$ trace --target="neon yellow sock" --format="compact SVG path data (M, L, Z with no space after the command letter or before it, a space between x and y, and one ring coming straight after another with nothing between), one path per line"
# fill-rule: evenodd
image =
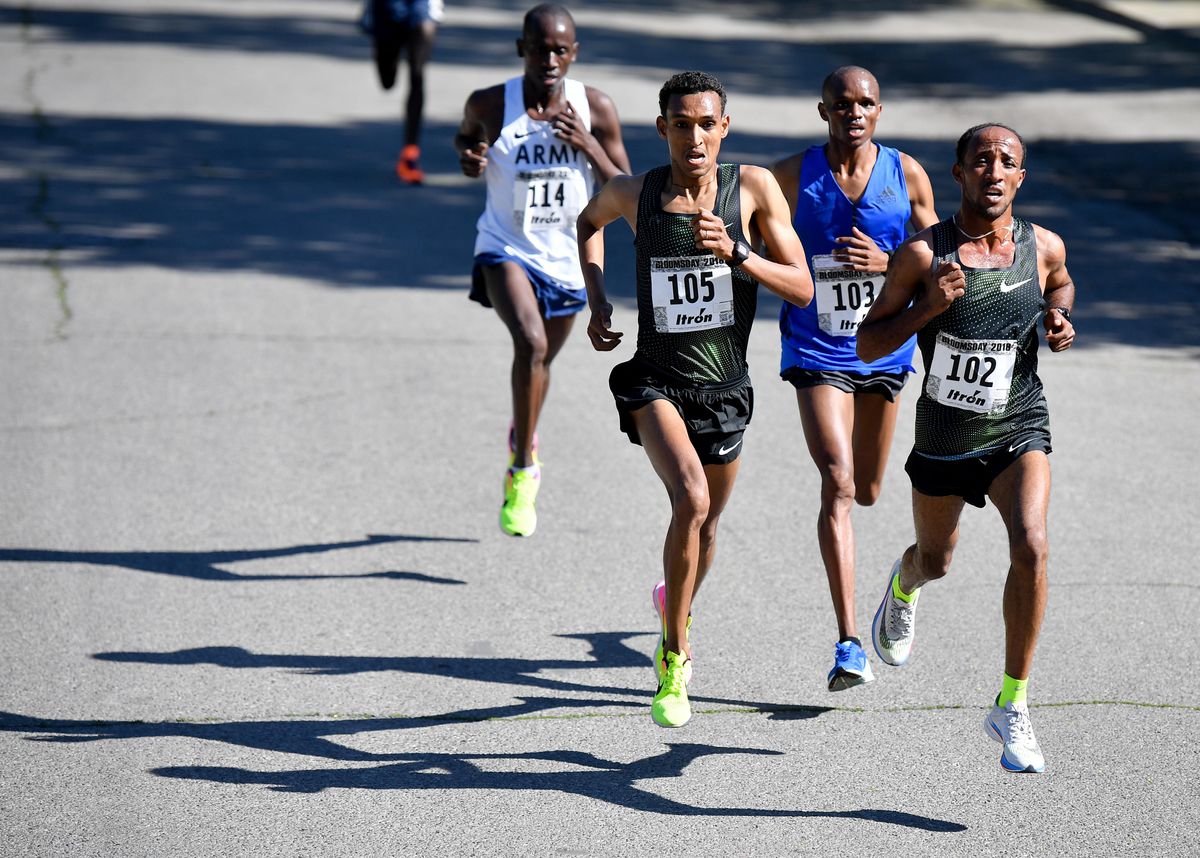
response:
M1024 703L1027 699L1027 691L1028 679L1015 679L1004 672L1002 683L1002 689L997 699L997 705L1003 707L1010 703Z
M893 577L892 584L892 591L894 596L898 599L906 603L910 603L914 600L915 592L911 594L905 593L901 588L899 582L899 573Z

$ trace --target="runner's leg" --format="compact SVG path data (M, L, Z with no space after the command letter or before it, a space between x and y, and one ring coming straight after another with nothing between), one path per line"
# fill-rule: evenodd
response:
M1046 604L1048 587L1047 567L1048 555L1047 516L1050 486L1049 458L1042 451L1031 451L1021 456L996 477L989 489L989 496L1001 514L1009 535L1010 564L1004 594L1004 612L1006 635L1005 673L1016 679L1026 679L1029 675Z
M860 505L872 506L879 497L894 434L899 408L899 394L893 402L878 393L859 393L854 396L853 437L853 471L856 502Z
M818 540L833 602L840 638L856 635L854 580L855 568L855 543L851 517L851 510L855 495L855 460L851 442L855 418L854 396L830 385L823 384L797 390L802 426L810 455L821 476L821 502L817 524Z

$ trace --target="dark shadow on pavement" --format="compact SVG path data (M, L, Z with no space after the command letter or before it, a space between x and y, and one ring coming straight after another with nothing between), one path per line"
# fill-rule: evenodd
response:
M233 669L278 669L319 676L340 676L371 672L397 672L552 691L632 696L643 700L654 695L653 686L638 689L608 685L595 685L544 676L543 672L622 668L647 669L651 659L625 643L629 638L653 635L645 632L596 632L556 635L562 638L582 640L589 646L584 659L538 659L495 657L431 656L352 656L259 654L240 647L222 646L193 648L169 652L103 652L92 655L96 660L122 663L178 666L209 665ZM828 708L717 697L692 694L690 698L694 704L712 704L771 714L771 718L793 720L813 717L832 710Z
M447 754L431 753L403 755L406 761L368 768L318 769L267 772L227 767L186 766L155 768L150 773L165 777L233 784L260 784L278 792L312 794L329 789L554 791L596 800L629 809L671 816L858 819L941 833L961 832L968 829L961 823L890 810L876 809L825 811L739 807L706 807L674 801L641 788L647 781L682 777L686 768L695 760L716 755L778 756L781 752L756 748L670 743L664 753L628 763L607 760L590 753L566 750L515 754ZM540 761L583 769L563 772L490 771L477 763Z
M408 571L384 571L365 573L298 573L242 574L218 568L223 564L343 550L400 542L436 542L473 543L479 540L468 538L407 535L389 535L369 534L366 539L351 541L290 546L281 548L222 551L136 551L120 552L98 551L71 551L18 548L0 548L0 563L46 563L58 565L95 565L209 581L240 582L339 579L367 579L402 580L436 584L459 585L467 583L461 580Z

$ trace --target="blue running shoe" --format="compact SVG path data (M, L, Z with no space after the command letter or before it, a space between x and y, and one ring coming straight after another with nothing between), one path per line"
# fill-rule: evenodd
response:
M835 644L835 663L828 675L828 687L830 692L846 690L873 681L874 677L865 652L861 645L852 640L843 640Z

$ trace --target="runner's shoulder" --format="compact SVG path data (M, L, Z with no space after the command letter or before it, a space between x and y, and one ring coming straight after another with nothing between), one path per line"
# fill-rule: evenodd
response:
M773 187L778 188L779 184L772 170L759 165L739 165L739 176L742 187L757 196Z
M894 265L915 265L928 267L932 262L934 254L933 226L921 230L910 236L897 247L892 260Z
M806 151L801 151L778 161L770 169L782 186L784 178L797 180L798 182L803 162L806 155Z
M1064 242L1058 234L1035 223L1030 222L1036 241L1038 253L1046 263L1052 267L1065 261L1066 251Z

